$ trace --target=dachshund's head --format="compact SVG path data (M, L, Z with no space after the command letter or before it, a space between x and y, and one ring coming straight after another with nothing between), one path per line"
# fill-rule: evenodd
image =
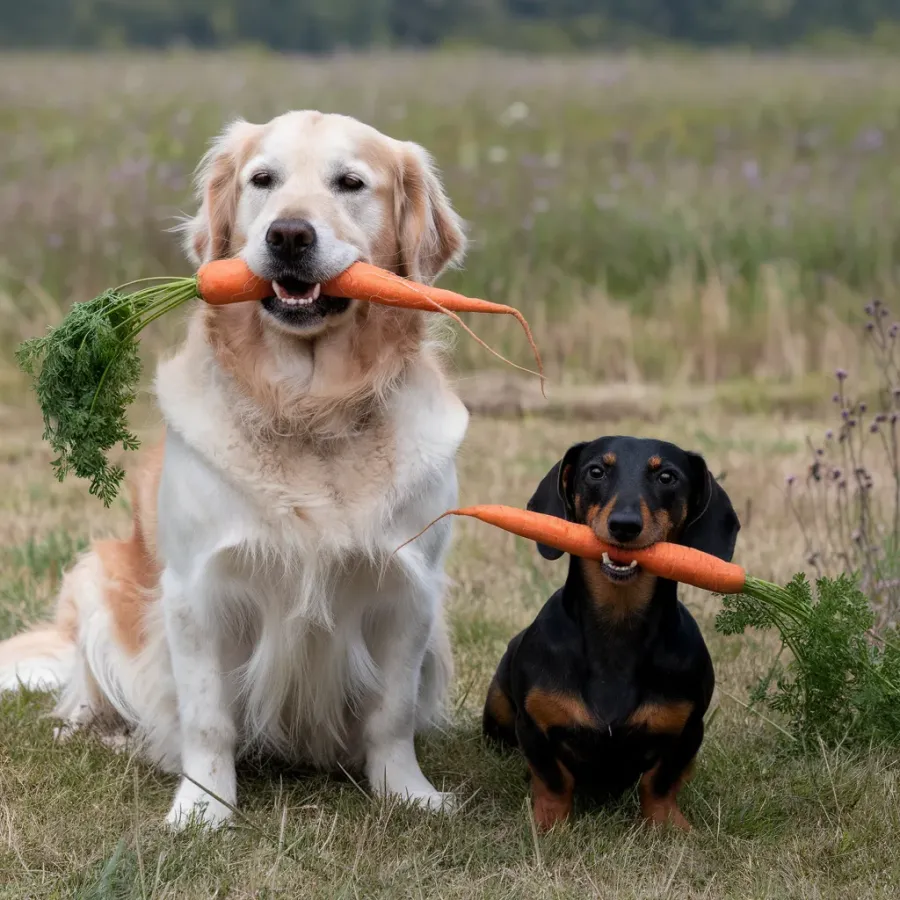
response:
M552 515L589 526L601 541L627 549L643 548L660 541L677 542L731 561L740 525L728 495L711 475L703 458L664 441L614 436L574 445L546 474L528 504L528 509ZM641 568L635 563L619 565L605 556L600 567L604 576L615 583L627 583L637 577ZM561 551L538 544L541 554L547 559L559 559Z

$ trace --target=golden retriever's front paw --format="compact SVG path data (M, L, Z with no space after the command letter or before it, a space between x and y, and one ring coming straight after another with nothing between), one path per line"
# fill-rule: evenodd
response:
M184 781L179 789L172 807L166 818L166 826L175 831L180 831L192 825L198 825L212 829L216 829L228 823L232 815L232 811L230 807L212 797L202 789L190 782Z
M450 815L455 811L459 804L456 794L452 792L442 792L434 790L432 791L412 791L407 793L404 799L409 803L423 809L434 812L443 812Z

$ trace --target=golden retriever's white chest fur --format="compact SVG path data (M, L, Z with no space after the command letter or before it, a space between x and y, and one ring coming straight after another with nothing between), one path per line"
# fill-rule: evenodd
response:
M464 436L469 417L462 403L448 388L441 373L426 352L414 362L391 402L344 434L323 437L304 433L255 432L253 420L243 418L242 399L236 387L215 365L199 334L194 333L180 354L159 367L156 390L167 424L216 474L242 496L261 529L270 530L269 539L280 534L289 548L310 541L319 552L362 551L369 555L388 548L382 546L386 531L413 497L421 506L423 486L442 480Z

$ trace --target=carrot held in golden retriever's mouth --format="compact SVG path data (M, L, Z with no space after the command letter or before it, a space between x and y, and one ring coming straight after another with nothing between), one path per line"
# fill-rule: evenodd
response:
M17 352L18 364L32 379L45 423L44 437L58 455L52 464L60 481L71 472L90 480L90 491L108 506L117 494L124 475L122 468L110 464L106 454L117 444L130 451L140 446L137 437L128 427L126 409L134 399L142 370L136 336L152 321L198 296L213 305L255 301L287 322L312 314L323 316L344 311L352 299L407 309L441 312L449 316L490 352L508 362L484 343L459 318L460 311L512 315L521 323L535 357L543 387L543 366L529 327L521 313L512 307L413 282L366 263L357 262L326 283L308 283L286 276L273 283L254 274L241 258L205 263L194 277L146 279L110 290L88 302L75 304L62 321L45 335L22 343Z

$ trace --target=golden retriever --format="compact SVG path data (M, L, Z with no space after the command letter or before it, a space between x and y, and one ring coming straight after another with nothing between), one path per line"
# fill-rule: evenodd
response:
M58 689L63 734L91 723L113 739L126 732L144 754L166 769L183 774L167 821L176 828L193 819L214 826L226 821L237 801L235 759L241 752L260 751L326 768L342 765L363 771L372 790L436 809L449 807L454 797L436 790L419 769L413 733L441 719L452 662L441 604L449 526L441 523L391 560L391 551L456 501L455 455L467 429L468 413L447 384L423 314L324 296L319 286L358 258L426 282L462 256L465 237L428 156L418 145L397 141L349 117L298 110L260 126L238 120L215 143L198 170L199 213L185 225L188 252L195 263L239 254L256 273L274 282L273 298L218 308L198 303L183 346L157 369L156 391L167 429L164 444L147 454L133 481L134 532L125 540L97 541L64 577L54 622L0 643L0 689Z

